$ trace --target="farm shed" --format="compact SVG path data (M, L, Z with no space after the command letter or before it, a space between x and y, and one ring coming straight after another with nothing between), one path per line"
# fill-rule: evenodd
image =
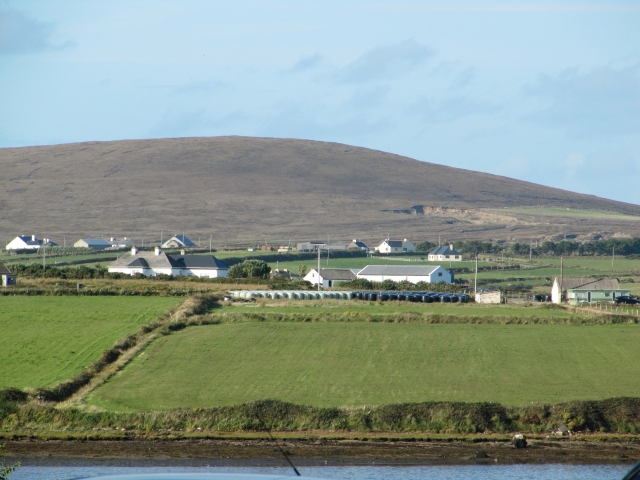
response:
M617 297L622 296L630 295L630 290L620 288L617 279L573 278L562 278L562 286L560 286L560 279L555 277L551 292L552 302L558 304L565 300L570 304L601 302L613 302Z
M141 252L134 246L130 252L123 255L111 264L108 269L110 273L121 273L132 275L139 273L148 276L156 276L162 274L177 276L194 276L206 278L227 277L229 267L211 255L186 255L183 250L179 255L165 253L157 246L153 252Z
M453 273L440 266L407 266L385 265L368 265L357 274L357 278L364 279L374 282L382 282L386 280L391 280L395 282L408 281L415 284L420 282L435 283L439 282L452 283L453 279Z
M320 269L320 273L319 277L317 269L312 269L303 279L315 285L321 284L323 288L338 286L336 285L358 278L352 270L348 269L326 268L328 269Z
M16 285L17 281L17 276L10 271L4 264L0 263L0 274L1 286L6 287Z
M452 244L439 247L435 249L428 254L428 261L462 261L462 254L454 249Z

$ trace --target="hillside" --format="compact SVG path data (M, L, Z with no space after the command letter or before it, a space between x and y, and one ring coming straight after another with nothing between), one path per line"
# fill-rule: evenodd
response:
M21 234L34 233L61 241L63 236L75 240L78 236L125 235L147 241L158 239L163 228L165 235L183 231L193 239L214 237L214 243L253 242L282 242L290 239L327 238L333 241L357 236L369 241L381 239L389 233L392 237L437 238L438 233L450 238L539 238L568 233L587 235L600 231L639 234L640 206L565 191L499 176L448 167L369 149L317 141L239 137L213 137L78 143L50 146L0 149L0 241ZM553 206L563 209L548 213L538 209L511 211L509 207ZM576 209L616 212L623 215L575 215Z

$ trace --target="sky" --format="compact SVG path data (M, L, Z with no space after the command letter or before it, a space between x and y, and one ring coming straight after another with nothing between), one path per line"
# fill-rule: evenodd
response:
M228 1L99 0L14 1L0 0L0 148L101 140L230 135L293 138L338 142L405 155L419 160L501 175L640 205L640 3L636 1L507 2L310 0Z

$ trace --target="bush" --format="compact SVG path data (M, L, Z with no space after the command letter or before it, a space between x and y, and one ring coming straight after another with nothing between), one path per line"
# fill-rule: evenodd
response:
M24 402L28 399L28 395L23 391L17 388L13 387L7 387L7 388L0 390L0 402L14 402L19 403Z
M270 268L264 260L251 259L230 267L228 273L229 277L234 278L246 278L265 279L269 278Z

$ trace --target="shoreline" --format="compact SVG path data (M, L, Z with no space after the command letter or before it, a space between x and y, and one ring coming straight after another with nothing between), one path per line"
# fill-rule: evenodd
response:
M530 440L527 448L515 449L510 442L492 441L477 443L466 441L413 441L371 442L359 440L337 440L327 439L307 440L278 438L278 445L272 439L207 439L144 440L131 439L111 440L43 440L39 439L5 440L6 449L2 458L5 464L17 461L32 465L106 465L114 461L119 465L141 466L162 464L180 466L288 466L277 445L289 455L296 466L356 466L361 465L398 466L437 465L551 463L591 464L633 464L640 461L640 443L615 441L599 442L557 440Z

